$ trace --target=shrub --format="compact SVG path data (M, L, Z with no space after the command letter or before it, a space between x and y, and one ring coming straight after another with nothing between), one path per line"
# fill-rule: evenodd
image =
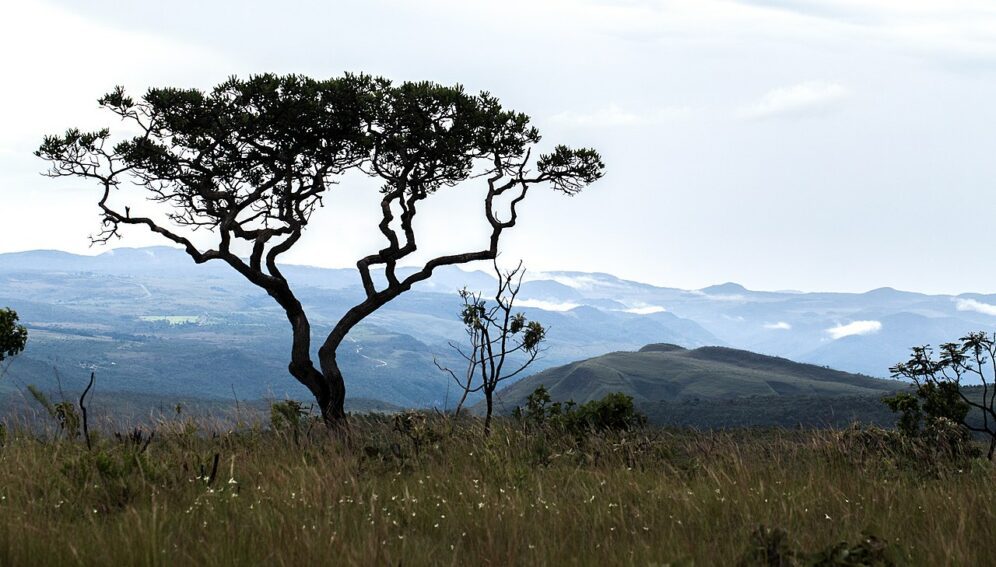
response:
M632 397L619 392L609 394L598 400L592 400L582 405L575 413L582 426L598 431L609 430L626 430L645 425L646 417L635 409Z
M899 414L898 427L903 433L913 436L918 435L936 419L945 419L958 424L963 423L969 411L970 407L962 398L957 384L952 382L928 382L918 387L914 393L902 392L890 397L884 397L883 402L894 412Z
M963 400L958 384L951 382L927 382L920 385L914 393L904 392L882 399L893 412L900 414L897 423L898 433L906 439L905 448L909 457L935 464L939 459L957 463L980 456L981 452L973 446L971 433L964 423L971 406Z
M517 407L512 414L529 426L547 426L575 433L583 433L593 431L618 431L632 429L646 424L646 417L635 409L632 397L622 393L611 393L598 400L592 400L579 406L572 400L564 403L552 401L548 391L542 385L527 397L525 408Z

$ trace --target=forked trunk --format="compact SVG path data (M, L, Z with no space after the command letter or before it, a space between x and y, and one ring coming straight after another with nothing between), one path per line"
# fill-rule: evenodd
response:
M336 360L335 351L339 343L324 345L319 352L320 370L316 368L311 358L311 330L309 322L299 302L288 291L284 294L273 294L285 307L293 332L292 350L289 371L295 378L309 389L318 404L324 422L331 429L344 430L348 424L344 409L345 389L343 377Z

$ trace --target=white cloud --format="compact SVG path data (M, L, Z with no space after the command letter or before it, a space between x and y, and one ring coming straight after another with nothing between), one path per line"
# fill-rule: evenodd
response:
M844 324L840 324L825 331L835 340L849 336L873 334L881 330L882 326L881 322L872 320L862 320Z
M522 299L516 301L516 305L520 307L535 308L547 311L567 311L581 306L580 304L569 302L556 302L533 299Z
M665 312L666 310L663 306L649 305L643 305L641 306L628 308L624 310L624 312L642 315Z
M579 290L594 290L600 288L616 288L625 287L625 285L611 279L602 278L597 275L571 275L541 272L542 271L527 272L524 281L536 281L551 280L562 285Z
M985 303L972 299L955 299L956 303L956 309L959 311L972 311L992 316L996 316L996 305Z
M747 298L742 294L709 294L699 290L690 290L689 293L700 296L702 298L714 301L733 302L738 302L745 301Z
M550 120L556 123L584 126L606 127L615 126L653 125L684 117L691 113L690 108L677 106L658 108L643 112L634 112L623 108L615 104L611 104L605 107L589 112L565 111L552 116Z
M786 87L777 88L767 93L756 103L741 110L741 115L746 118L753 119L761 119L784 116L811 116L825 114L839 107L852 93L849 89L838 83L819 81L810 81Z
M792 325L784 321L780 321L780 322L764 324L763 328L770 330L792 330Z

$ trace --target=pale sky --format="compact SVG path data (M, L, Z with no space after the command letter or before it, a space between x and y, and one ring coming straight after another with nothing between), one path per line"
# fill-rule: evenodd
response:
M508 107L529 114L544 135L544 148L557 143L598 148L607 166L607 176L574 199L539 191L525 201L520 225L506 235L503 257L523 260L531 270L599 271L659 285L694 288L733 280L753 289L862 291L883 286L930 292L996 292L996 265L987 246L996 207L996 8L992 1L648 0L472 0L212 1L129 2L9 1L0 4L0 72L6 83L0 94L0 252L45 248L92 254L87 236L98 229L97 188L80 181L41 178L45 164L31 155L43 136L70 127L119 127L112 117L96 110L95 99L119 83L137 95L150 86L210 87L233 74L302 73L322 78L348 71L378 74L397 80L430 80L493 92ZM377 246L375 191L357 179L341 184L288 261L323 266L347 266ZM422 248L434 253L479 247L483 236L474 187L437 194L421 208ZM163 242L135 228L114 246L141 246Z

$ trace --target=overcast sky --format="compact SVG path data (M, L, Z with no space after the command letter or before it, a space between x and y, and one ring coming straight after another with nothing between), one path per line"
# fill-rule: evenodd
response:
M883 286L930 292L996 292L996 253L990 246L996 209L996 5L990 1L770 1L536 0L187 1L152 2L5 1L0 7L0 72L6 84L0 92L0 252L47 248L94 254L87 237L97 229L96 188L80 181L42 179L44 164L31 155L43 135L74 127L117 126L111 117L96 110L95 98L120 83L137 95L150 86L209 87L233 74L302 73L318 77L363 71L399 80L424 79L495 93L506 106L530 114L548 146L558 143L598 148L607 164L607 176L575 199L539 192L525 202L520 226L505 236L504 258L523 259L531 270L600 271L655 284L691 288L734 280L750 288L861 291ZM362 182L341 185L288 261L325 266L346 266L377 247L375 196ZM437 194L421 208L424 249L452 253L482 238L475 187ZM114 246L143 246L162 242L134 228Z

